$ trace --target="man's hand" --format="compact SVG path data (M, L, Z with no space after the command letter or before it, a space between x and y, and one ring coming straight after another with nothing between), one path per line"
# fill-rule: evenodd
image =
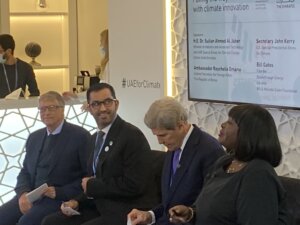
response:
M24 193L20 196L20 197L18 201L20 210L23 214L27 213L31 208L32 206L31 201L30 203L26 195L27 193L28 192Z
M55 187L51 186L49 187L48 187L44 194L44 196L46 196L52 199L55 199L56 195Z
M131 224L133 225L142 224L148 224L152 223L152 217L150 213L146 211L142 211L135 209L133 209L127 216L128 220L131 220Z
M193 217L193 212L192 208L182 205L179 205L175 206L170 209L169 208L170 222L177 224L175 223L185 223L190 221Z
M74 200L69 200L69 201L62 203L61 208L62 213L67 216L73 216L69 214L68 215L68 211L64 210L64 208L69 207L75 210L78 210L79 206L79 205L78 201Z
M94 177L84 177L82 180L81 185L84 192L85 194L87 190L87 184L88 180L89 180Z

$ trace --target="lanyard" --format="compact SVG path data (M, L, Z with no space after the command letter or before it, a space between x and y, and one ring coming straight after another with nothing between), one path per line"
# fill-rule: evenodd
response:
M12 92L10 86L8 79L6 68L5 67L3 62L2 65L6 81L6 83L10 94ZM15 67L15 88L13 90L17 89L18 77L17 62L16 60Z

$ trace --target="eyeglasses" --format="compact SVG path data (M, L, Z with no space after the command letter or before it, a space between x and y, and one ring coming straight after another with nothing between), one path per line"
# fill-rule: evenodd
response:
M48 106L38 107L38 110L42 113L46 112L48 109L49 112L53 112L57 110L59 108L63 108L64 106L55 105L52 105Z
M102 101L94 101L89 104L89 106L90 106L94 109L95 109L101 106L102 103L105 107L109 107L112 106L112 103L117 100L115 99L108 98Z

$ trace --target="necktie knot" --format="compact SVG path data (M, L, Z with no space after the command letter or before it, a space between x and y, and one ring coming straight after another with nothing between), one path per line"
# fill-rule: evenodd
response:
M106 133L102 131L98 131L97 136L98 134L98 139L99 137L103 138L103 137L105 134Z
M99 151L103 142L103 138L105 134L106 133L102 131L98 131L97 134L95 146L95 150L98 150Z

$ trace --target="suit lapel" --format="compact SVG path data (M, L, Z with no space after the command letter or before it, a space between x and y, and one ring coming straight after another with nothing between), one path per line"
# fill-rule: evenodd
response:
M117 117L113 123L106 137L100 153L97 167L97 171L100 171L102 168L103 164L108 156L110 155L113 150L115 145L117 141L118 134L120 130L123 123L123 121L118 115Z
M184 177L189 167L190 163L193 159L195 154L198 150L193 147L198 144L199 140L199 133L196 127L195 126L186 144L182 153L181 158L179 163L180 165L178 169L177 169L172 181L172 185L170 186L169 195L169 199L171 199L177 189L177 187L180 183L181 181ZM171 168L171 165L169 165L169 168Z
M33 153L34 160L33 158L34 165L32 165L32 168L37 168L37 164L42 150L44 141L46 136L46 129L44 129L44 131L39 139L35 140L36 146L35 151L36 151L34 155Z
M88 173L91 176L95 175L94 174L93 167L93 161L95 144L97 136L97 132L93 134L91 140L89 156L87 163Z

